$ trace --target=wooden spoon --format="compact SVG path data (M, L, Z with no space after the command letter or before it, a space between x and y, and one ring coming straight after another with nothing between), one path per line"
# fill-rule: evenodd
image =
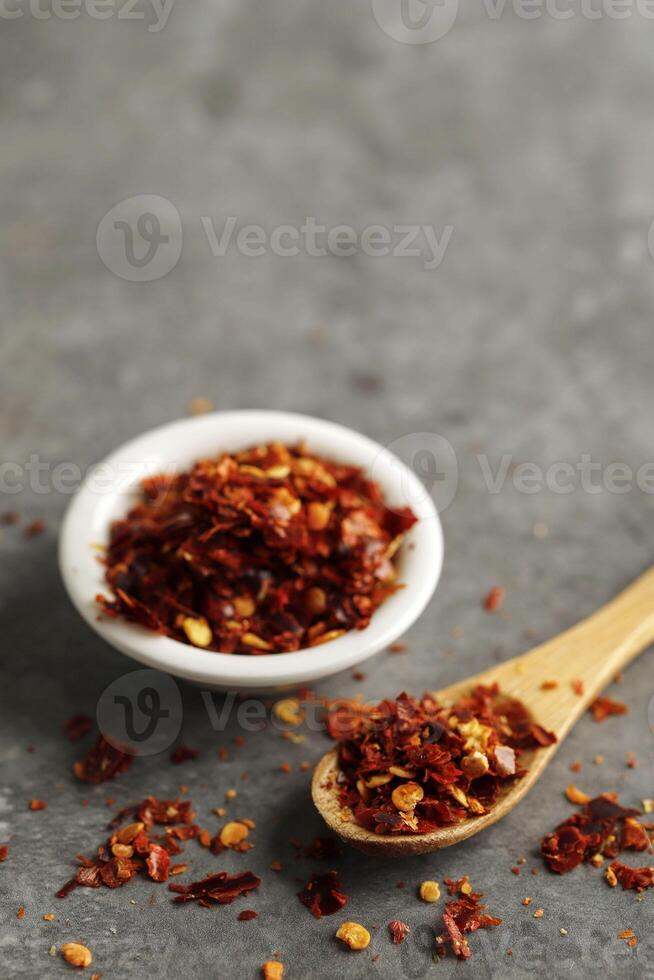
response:
M527 770L525 776L511 784L488 813L420 835L379 835L342 818L336 781L338 770L337 751L328 752L318 763L312 781L313 801L327 824L344 841L367 853L390 858L424 853L456 844L486 828L508 814L528 792L544 771L560 744L578 719L615 676L654 641L654 568L648 571L616 598L591 616L560 635L524 654L435 693L434 698L447 707L477 684L498 683L502 693L521 700L531 712L535 721L556 734L558 742L550 746L524 752L520 761ZM543 682L553 680L559 684L555 689L543 689Z

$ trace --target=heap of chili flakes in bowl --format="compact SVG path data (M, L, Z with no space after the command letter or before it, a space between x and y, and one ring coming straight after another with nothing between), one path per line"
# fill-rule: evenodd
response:
M379 834L397 833L422 834L491 810L504 784L524 775L518 760L522 751L552 744L556 737L535 723L522 702L500 696L499 686L478 687L447 709L427 693L419 700L402 693L396 701L384 700L375 708L348 701L331 711L328 717L328 732L338 743L340 805L351 810L356 824Z
M417 519L409 508L387 508L378 485L365 477L361 469L312 456L303 444L292 447L275 443L199 461L187 472L144 480L141 501L122 519L112 525L106 561L106 580L115 597L97 596L104 614L128 620L196 647L227 653L252 654L292 651L330 641L353 629L365 629L378 606L399 587L394 559L404 537Z

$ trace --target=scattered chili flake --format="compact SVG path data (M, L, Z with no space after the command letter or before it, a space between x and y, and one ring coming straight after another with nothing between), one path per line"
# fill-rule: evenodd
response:
M15 511L6 511L0 515L0 525L9 526L18 524L20 521L20 514Z
M170 760L173 764L177 765L194 760L199 757L200 752L183 744L179 744L170 755Z
M229 848L238 852L245 852L254 846L246 840L250 831L249 821L229 821L219 832L211 842L211 849L213 853L218 854Z
M272 870L276 872L280 872L282 869L282 865L280 861L278 860L273 860L270 865L270 870Z
M526 896L522 901L523 906L527 907L531 905L533 900L531 896Z
M109 741L104 735L100 735L84 757L73 764L74 775L80 780L93 784L99 784L113 778L127 770L133 762L133 755L127 752L120 746Z
M605 757L603 755L599 754L595 756L594 761L596 765L603 765L605 761Z
M230 875L225 872L221 872L210 875L204 879L187 885L169 884L169 890L176 893L174 903L182 903L190 901L196 901L204 907L229 904L238 897L246 894L260 886L261 880L249 870L235 875Z
M9 852L9 846L6 844L0 844L0 864L7 860Z
M170 876L176 876L185 873L188 869L188 864L184 863L179 863L174 865L170 865L169 870Z
M579 679L573 679L571 682L571 687L574 693L578 696L582 696L584 692L584 684L583 680Z
M569 770L575 773L580 773L582 770L582 764L580 760L574 760L570 765Z
M519 866L515 866L510 869L512 874L516 875L514 876L518 876L521 874L521 870Z
M246 739L244 735L236 735L233 740L234 744L239 747L243 747L246 743Z
M504 783L525 775L519 764L522 751L554 743L556 737L535 723L522 702L501 696L498 685L479 686L448 709L426 694L420 701L403 693L396 701L385 700L375 707L355 702L338 702L328 714L327 725L330 736L338 742L340 802L345 811L351 810L357 824L380 834L406 833L421 834L491 810Z
M543 908L539 908L534 911L533 916L533 917L538 919L543 917L544 915L544 910Z
M591 703L589 710L595 722L601 722L613 715L624 715L629 711L628 706L609 697L600 697Z
M312 456L305 446L270 443L241 452L198 461L188 472L143 480L141 501L112 526L106 560L106 581L114 597L97 596L105 615L122 618L203 649L248 655L291 651L318 645L367 626L375 610L397 589L395 555L416 518L409 509L387 508L379 487L358 468Z
M22 904L18 909L16 914L17 918L22 919L26 916L26 910L25 908Z
M34 519L25 526L23 533L26 538L33 538L42 534L46 529L46 522L42 519Z
M94 723L91 717L83 713L79 713L72 716L65 722L63 728L66 735L71 742L76 742L86 735L92 728Z
M633 752L627 752L626 763L627 768L634 769L637 765L637 755Z
M338 875L334 870L323 874L312 874L304 889L298 893L298 897L315 918L335 914L348 902L348 896L343 893Z
M654 867L647 866L641 867L631 867L626 865L618 860L614 860L610 866L610 869L624 889L633 890L640 892L648 888L654 887Z
M236 790L232 788L231 788L226 791L226 792L225 796L227 801L229 801L235 799L238 795Z
M459 898L449 900L442 915L443 927L442 933L436 937L437 952L439 956L445 956L447 943L456 956L461 959L468 959L472 952L465 934L481 928L491 928L501 924L502 920L487 914L484 906L480 904L481 894L472 892L468 894L462 894Z
M229 758L229 753L226 747L220 747L217 754L220 761L227 761Z
M400 920L393 920L387 925L391 936L392 943L398 945L402 943L411 930L407 924Z
M408 648L407 644L402 642L395 642L389 646L389 652L393 654L398 654L407 652Z
M483 604L485 610L489 612L497 612L502 606L505 598L506 592L505 588L501 586L493 586L485 597Z
M559 682L555 680L544 680L540 686L542 690L552 690L558 688Z
M249 921L254 919L258 917L258 913L253 910L244 910L239 913L238 917L238 921Z
M626 929L617 934L617 938L623 940L627 940L635 938L635 934L632 929Z
M40 799L34 799L29 802L29 809L33 811L40 811L46 809L48 804Z
M550 870L559 874L566 874L584 861L590 861L597 853L613 859L623 847L633 848L636 839L631 820L639 814L640 810L621 807L614 794L603 794L588 801L580 811L574 813L565 820L551 833L545 836L541 844L542 855Z
M291 766L288 762L284 762L279 765L279 769L281 772L288 773L291 771Z

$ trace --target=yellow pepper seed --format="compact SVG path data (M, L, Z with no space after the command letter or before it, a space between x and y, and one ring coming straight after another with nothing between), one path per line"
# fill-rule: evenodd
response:
M440 887L437 881L427 880L421 883L419 890L420 897L424 902L431 903L437 902L441 896Z
M336 932L336 938L340 940L352 950L359 951L367 948L371 940L371 936L367 929L357 923L348 921L342 924Z

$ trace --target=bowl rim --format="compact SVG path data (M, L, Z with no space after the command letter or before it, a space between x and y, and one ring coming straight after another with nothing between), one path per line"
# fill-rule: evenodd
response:
M431 496L412 470L388 449L359 432L329 420L292 412L247 409L215 412L176 420L149 430L123 444L90 469L68 507L60 531L59 566L66 590L76 609L97 634L115 648L145 665L197 683L254 689L272 685L302 684L350 668L392 643L409 628L426 607L439 581L443 558L443 539L440 521ZM321 646L291 652L242 656L206 651L150 631L136 624L100 616L94 595L106 588L96 546L106 537L110 521L127 510L126 495L133 493L145 471L140 466L186 467L199 458L275 439L288 443L305 437L315 452L361 466L378 481L385 495L398 506L409 503L418 519L399 552L403 556L401 578L404 586L375 611L368 628L352 631ZM100 468L120 474L105 495L93 489L93 481ZM120 476L121 468L137 462L136 469ZM247 432L238 443L235 433ZM153 451L157 462L147 455ZM198 452L194 447L207 446Z

